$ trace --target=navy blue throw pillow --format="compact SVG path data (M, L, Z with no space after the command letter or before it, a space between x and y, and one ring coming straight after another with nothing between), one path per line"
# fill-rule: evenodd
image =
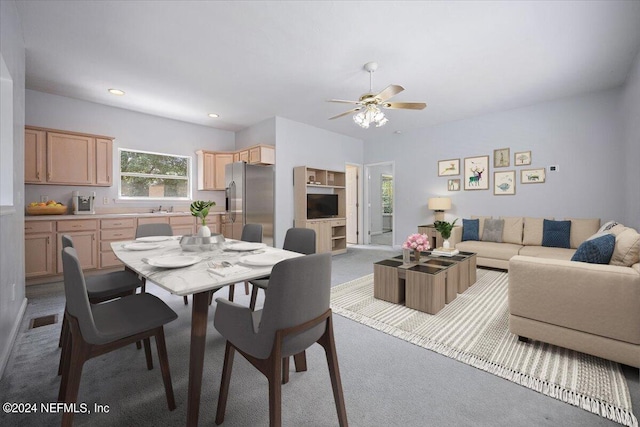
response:
M544 219L543 226L543 233L542 246L549 247L570 248L570 233L571 221L568 220L564 221L556 221Z
M462 241L476 241L480 240L479 235L479 219L463 219L463 230Z
M575 261L599 264L609 264L611 258L615 247L615 236L612 234L606 234L606 235L590 240L583 242L578 248L570 261Z

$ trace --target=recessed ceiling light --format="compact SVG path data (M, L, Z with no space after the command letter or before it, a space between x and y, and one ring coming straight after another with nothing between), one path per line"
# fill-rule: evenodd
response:
M112 88L107 90L109 91L108 92L114 95L121 96L125 95L125 92L121 90Z
M209 113L208 116L212 118L217 118L220 116L217 114L213 113Z

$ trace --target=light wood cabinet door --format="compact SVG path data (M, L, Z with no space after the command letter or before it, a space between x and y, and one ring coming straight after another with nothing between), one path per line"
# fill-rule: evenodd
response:
M112 159L113 155L112 148L112 140L97 138L96 141L95 166L96 174L96 185L101 186L111 186L113 181L112 172Z
M47 132L47 182L54 184L63 184L90 185L95 183L95 174L94 170L95 156L95 138L86 136Z
M69 235L73 241L73 245L78 255L78 257L82 270L94 269L98 268L98 254L97 231L82 231L78 232L58 233L57 242L59 248L62 248L61 238L63 234ZM57 262L57 272L62 275L63 271L61 251L58 251Z
M202 190L215 190L215 153L203 153L203 172L202 170L203 177L203 188L199 188Z
M27 234L25 237L25 274L26 278L45 276L55 274L54 267L54 243L52 234Z
M248 163L253 164L257 164L270 165L275 164L275 148L271 146L258 145L249 149L249 158Z
M214 190L225 190L226 185L225 176L225 166L233 162L233 153L215 153L215 164L214 169L215 179Z
M42 183L45 181L44 160L45 156L46 136L45 132L31 129L25 129L24 148L25 170L24 168L25 179L25 183Z
M239 161L243 161L249 163L249 150L243 150L238 153L239 155Z
M322 253L331 252L332 248L331 235L331 223L325 219L320 221L311 221L307 222L306 228L313 229L316 233L316 253Z

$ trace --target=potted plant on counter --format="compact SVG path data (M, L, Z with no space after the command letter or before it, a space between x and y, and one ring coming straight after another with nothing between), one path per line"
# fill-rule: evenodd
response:
M197 234L200 237L211 237L211 232L209 228L206 224L206 218L209 213L210 208L216 205L214 201L204 201L198 200L191 203L190 208L191 214L201 220L202 225Z
M434 221L434 227L441 235L444 240L443 243L443 248L448 249L450 248L450 244L448 240L450 238L452 230L454 226L457 221L457 217L453 222L450 223L446 221Z

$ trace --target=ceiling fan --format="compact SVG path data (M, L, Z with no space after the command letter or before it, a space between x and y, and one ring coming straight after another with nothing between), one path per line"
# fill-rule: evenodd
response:
M379 65L375 62L370 62L365 64L363 68L370 74L370 88L369 93L364 94L356 101L333 99L327 101L332 102L354 104L358 105L357 107L330 118L331 120L345 116L349 114L354 113L353 119L355 123L364 128L368 128L371 123L375 123L376 127L381 127L389 121L379 107L387 109L404 109L421 110L426 107L426 103L402 102L386 102L391 98L404 90L403 86L397 85L390 85L378 93L373 93L372 84L372 77Z

